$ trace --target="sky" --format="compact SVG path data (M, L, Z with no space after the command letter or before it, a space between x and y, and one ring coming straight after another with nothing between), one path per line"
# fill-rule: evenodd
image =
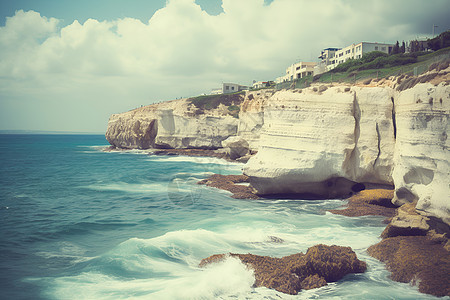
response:
M314 0L89 0L0 0L0 130L37 130L105 133L110 115L153 103L204 94L226 82L250 85L254 81L272 80L282 75L290 64L300 61L316 61L322 49L330 47L344 47L361 41L394 43L421 37L431 37L433 25L437 25L436 34L450 29L450 0Z

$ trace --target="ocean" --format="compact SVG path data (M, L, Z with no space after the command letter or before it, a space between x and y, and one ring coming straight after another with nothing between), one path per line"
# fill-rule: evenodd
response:
M383 264L367 255L366 249L380 240L379 235L384 230L383 217L369 216L354 218L330 214L327 210L341 207L345 202L339 200L297 200L289 199L249 200L233 199L228 192L195 184L213 173L226 174L241 174L242 165L214 158L201 158L178 156L151 156L144 151L103 152L109 143L101 135L46 135L6 134L0 137L0 299L434 299L435 297L418 293L416 286L391 281ZM248 253L278 257L306 251L309 247L318 244L351 246L360 259L368 263L367 273L349 275L340 281L321 288L300 292L296 297L262 287L253 288L253 273L237 260L231 258L222 263L203 268L198 267L199 262L210 255L222 253Z

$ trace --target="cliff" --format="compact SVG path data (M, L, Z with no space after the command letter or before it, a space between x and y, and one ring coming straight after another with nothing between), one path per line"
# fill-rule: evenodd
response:
M184 99L169 101L142 107L128 112L111 115L106 133L106 138L111 145L118 148L129 149L172 148L193 148L216 149L222 147L221 142L229 137L237 135L238 121L230 112L229 107L239 105L243 99L242 95L231 95L223 99L233 99L228 103L217 103L216 107L205 109L197 107L192 99Z
M450 90L448 70L434 73L432 82L417 83L403 90L402 80L397 78L383 84L376 83L368 86L318 86L302 90L278 91L266 102L264 110L264 124L261 129L258 153L248 161L244 168L244 172L259 195L282 194L301 194L307 196L324 198L345 197L365 188L391 185L395 187L393 202L398 205L415 202L418 212L424 215L437 217L450 224L450 197L449 180L450 176L448 129L448 120L450 112Z
M318 85L300 90L265 90L248 92L244 95L223 95L219 98L184 99L147 106L125 113L111 116L106 136L111 145L122 148L196 148L215 149L225 146L235 159L252 151L258 151L244 167L244 172L259 195L284 194L300 194L304 196L324 198L346 197L362 189L383 186L395 187L394 204L417 203L417 209L422 214L440 218L450 225L449 161L448 122L450 106L449 66L429 72L421 77L393 77L357 85ZM238 108L239 118L235 117Z
M295 91L282 91L275 93L267 103L264 114L264 125L262 129L258 154L248 162L243 171L250 177L250 181L260 194L311 194L318 197L329 198L347 196L353 190L361 190L361 182L381 184L392 184L391 172L394 143L394 126L392 120L392 110L391 91L383 88L340 87L312 88Z

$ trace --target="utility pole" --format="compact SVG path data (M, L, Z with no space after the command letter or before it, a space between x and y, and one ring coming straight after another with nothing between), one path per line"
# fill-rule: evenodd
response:
M432 38L434 38L435 34L435 28L439 27L438 26L433 24L432 33Z

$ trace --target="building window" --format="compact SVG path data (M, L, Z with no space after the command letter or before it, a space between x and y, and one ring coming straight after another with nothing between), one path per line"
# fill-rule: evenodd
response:
M226 90L229 90L229 86L226 86Z
M375 46L375 50L378 50L378 46Z
M231 87L232 90L234 90L234 87Z
M386 51L386 47L382 47L381 49L382 51Z

